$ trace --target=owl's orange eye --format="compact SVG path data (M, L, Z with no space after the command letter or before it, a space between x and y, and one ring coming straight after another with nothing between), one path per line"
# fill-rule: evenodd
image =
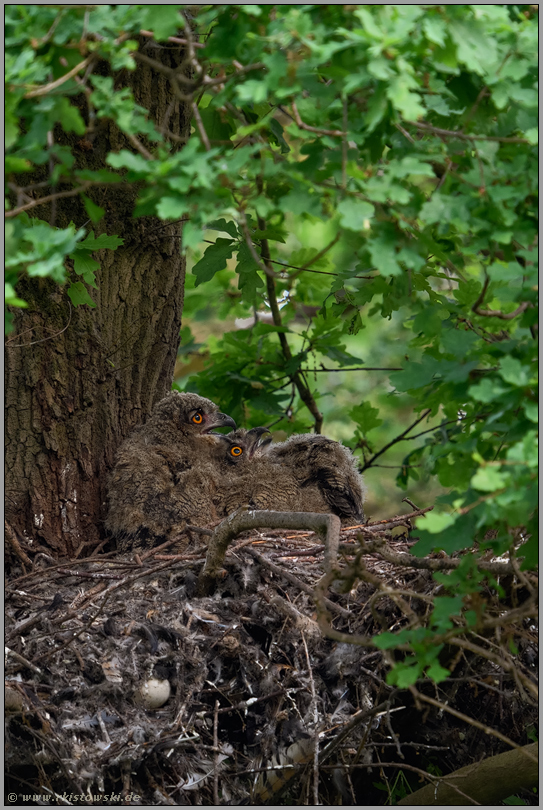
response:
M192 415L191 420L194 424L198 425L202 424L204 420L203 417L202 413L198 411L197 411Z
M230 450L231 455L237 457L238 457L243 453L243 449L241 447L237 446L233 446Z

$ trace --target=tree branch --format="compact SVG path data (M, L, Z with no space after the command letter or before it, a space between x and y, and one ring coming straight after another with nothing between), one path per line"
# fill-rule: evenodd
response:
M210 142L201 117L197 104L193 101L191 107L192 105L193 116L196 123L199 134L203 144L206 151L210 151Z
M419 418L402 433L400 434L376 453L365 463L361 469L361 472L369 468L375 459L382 455L395 444L403 440L409 440L415 437L409 437L405 435L431 413L431 409L426 409Z
M538 762L537 757L532 751L532 746L524 746L519 745L500 732L454 709L445 703L441 702L421 693L414 686L410 686L409 689L413 695L416 701L421 701L429 704L437 708L442 711L446 711L455 717L495 737L513 748L523 752L523 758L536 763L536 768ZM470 769L474 766L466 766Z
M347 367L339 368L335 369L327 368L321 365L321 369L312 369L310 373L329 372L338 372L359 370L370 371L400 371L404 370L400 367Z
M458 131L454 131L443 129L421 122L407 120L404 122L420 130L429 132L446 137L455 137L464 140L476 140L493 141L505 143L512 143L531 144L527 139L518 137L504 137L480 135L469 135Z
M282 321L275 291L274 273L269 266L270 258L268 239L261 239L261 253L264 265L269 269L266 273L267 295L275 327L282 328ZM300 371L296 370L290 376L303 402L313 417L315 426L315 433L320 434L322 426L323 417L308 386L305 382ZM284 331L279 331L278 335L283 355L287 363L291 362L293 357ZM257 220L260 231L265 231L266 222L259 216Z
M201 596L209 595L212 591L219 569L223 562L228 546L236 536L247 529L262 528L311 529L325 536L325 568L330 571L336 560L339 542L340 520L336 515L305 512L247 511L237 510L219 524L210 540L205 564L198 580L198 591Z
M240 223L246 243L253 258L259 269L268 277L275 278L278 274L275 273L272 268L268 266L269 258L267 263L263 263L254 246L245 214L243 211L239 211L240 219Z
M301 119L301 118L294 100L291 104L291 108L293 112L294 121L300 129L318 134L344 138L347 134L340 130L329 130L318 128L305 124Z
M486 310L480 309L480 305L482 304L490 283L490 279L487 275L481 293L472 307L472 311L481 316L486 317L496 317L503 320L511 320L523 312L529 307L534 306L529 302L522 302L516 310L510 313L504 313L499 310Z
M384 540L380 538L369 540L361 538L361 546L358 550L364 555L377 553L386 560L399 566L432 571L440 571L453 570L459 567L461 563L461 558L441 557L437 558L419 557L403 552L396 552L387 546ZM515 573L510 563L502 562L482 561L477 564L477 569L498 576L510 575ZM360 530L368 535L371 531L366 526Z
M171 36L167 38L167 41L176 44L184 45L188 45L189 41L187 39ZM151 38L155 38L155 34L151 31L144 30L140 30L139 33L140 35ZM193 42L192 44L194 48L198 48L201 49L205 48L205 43Z
M92 181L86 181L81 185L69 191L54 193L30 202L22 206L5 212L5 219L12 218L25 211L54 200L76 196L82 192L86 191L90 187L98 184Z
M51 91L59 87L93 62L96 58L96 54L92 54L58 79L46 85L31 90L25 94L25 98L33 98L48 94Z

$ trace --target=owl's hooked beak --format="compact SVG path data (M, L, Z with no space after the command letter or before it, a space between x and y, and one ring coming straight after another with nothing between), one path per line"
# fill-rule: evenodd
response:
M234 420L229 416L220 412L210 414L206 414L205 421L205 426L202 432L204 434L211 433L215 428L228 427L235 429L237 426Z
M265 427L259 426L249 430L247 433L247 439L249 439L249 457L252 458L256 452L263 450L272 442L272 436L270 431Z

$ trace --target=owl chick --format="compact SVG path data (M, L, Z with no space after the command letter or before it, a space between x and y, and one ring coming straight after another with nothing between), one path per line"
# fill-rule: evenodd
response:
M226 468L217 492L216 506L218 514L224 517L243 506L259 510L302 511L301 490L295 477L291 471L271 456L271 436L267 428L257 427L250 430L239 429L221 437Z
M263 462L271 442L271 435L266 427L256 427L249 430L239 429L219 437L220 447L216 454L216 462L220 472L220 484L217 490L215 501L217 513L220 517L225 517L240 507L246 505L253 509L272 508L261 504L262 498L258 498L258 493L266 466Z
M114 468L109 479L108 491L110 507L106 523L107 529L116 537L118 550L123 551L151 548L180 533L188 522L202 526L216 518L213 498L216 481L213 475L216 466L214 459L221 437L211 432L215 427L236 426L232 418L220 412L213 402L195 394L171 392L155 406L148 421L133 432L119 448Z
M278 466L296 479L300 500L300 510L322 513L330 512L339 516L343 522L355 521L360 522L364 520L363 505L366 490L361 476L357 469L355 460L348 448L324 436L313 434L292 435L287 441L271 446L266 458L268 462Z

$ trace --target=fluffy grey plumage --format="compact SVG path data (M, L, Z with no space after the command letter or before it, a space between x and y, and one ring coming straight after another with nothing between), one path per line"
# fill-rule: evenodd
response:
M343 522L355 521L360 522L364 520L363 503L366 492L362 477L358 471L355 459L350 450L339 443L320 435L310 434L301 434L290 437L287 441L271 446L267 457L270 462L278 464L295 478L300 491L301 511L330 512L339 516Z
M171 392L156 405L148 421L129 436L118 451L115 466L110 476L108 491L110 506L106 526L116 538L118 550L123 551L151 548L179 534L187 523L201 526L216 519L213 497L217 483L216 454L222 438L211 433L213 429L226 426L236 427L232 418L219 412L217 406L211 401L195 394Z
M356 521L360 522L364 519L363 506L365 490L362 478L357 469L355 460L349 449L323 436L311 434L297 435L282 443L273 446L262 434L263 428L255 428L251 431L237 430L223 438L226 456L237 453L236 465L222 479L216 503L218 515L226 515L243 505L256 509L287 511L300 511L337 514L344 522Z
M298 510L298 489L295 478L280 465L269 460L269 452L271 437L264 435L270 432L261 426L250 430L239 429L221 437L226 468L217 492L216 506L218 514L223 517L244 506L254 509L263 509L293 511Z

